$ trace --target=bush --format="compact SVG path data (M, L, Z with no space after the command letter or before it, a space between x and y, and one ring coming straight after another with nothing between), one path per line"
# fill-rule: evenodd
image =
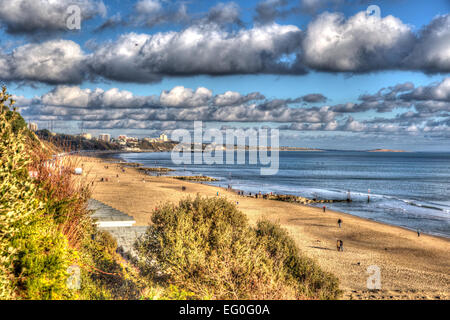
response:
M36 299L41 300L54 299L69 299L73 297L73 292L68 289L66 283L68 277L67 270L74 258L73 253L68 247L67 240L55 227L52 221L45 219L38 219L26 227L22 228L17 237L13 240L12 245L18 249L17 255L13 262L15 277L16 275L16 286L20 293L20 297L26 299Z
M19 298L34 299L55 299L66 298L72 296L64 284L68 276L66 271L71 259L71 252L63 235L60 234L54 221L45 216L44 206L37 196L37 189L28 173L28 167L32 161L27 149L27 137L24 133L27 128L14 128L15 117L7 118L8 113L4 107L4 103L8 101L12 104L10 98L4 87L0 95L0 224L0 269L2 269L0 298L5 299Z
M51 159L51 154L32 132L27 129L22 117L17 112L8 110L14 104L4 88L0 92L0 299L132 299L147 298L153 294L150 286L130 264L122 260L116 252L117 242L107 233L98 231L90 218L87 203L90 194L88 181L75 181L71 174L77 163L67 158L55 168L51 169L44 164ZM80 266L82 273L81 290L69 290L66 284L68 277L67 268L74 264ZM30 178L28 169L38 172L38 178ZM174 296L169 290L168 297ZM56 150L51 146L50 150ZM179 296L184 293L180 291Z
M314 287L309 284L314 279L312 283L317 284L316 278L308 274L319 270L315 264L310 265L311 269L302 269L296 270L304 265L283 266L291 259L302 263L302 258L294 258L296 251L286 252L286 244L292 244L289 238L281 238L272 243L267 239L268 233L261 228L257 230L249 226L246 216L231 203L224 199L198 197L194 200L188 199L182 200L178 206L167 204L153 213L152 220L153 224L142 239L135 245L139 253L141 267L146 274L164 283L169 283L193 293L195 298L228 299L280 299L325 298L328 287L323 283Z
M91 230L93 237L89 236L84 239L81 249L81 262L84 266L82 276L82 282L81 295L82 299L95 300L126 299L131 299L135 300L141 297L141 292L145 289L148 284L140 277L138 271L121 259L121 258L116 252L117 244L115 240L109 233L97 230L93 225Z
M301 254L294 241L285 230L279 226L268 221L258 222L256 231L258 238L264 246L273 260L278 262L284 271L286 281L295 283L302 294L306 296L322 299L337 299L341 294L338 279L332 274L322 271L315 261Z

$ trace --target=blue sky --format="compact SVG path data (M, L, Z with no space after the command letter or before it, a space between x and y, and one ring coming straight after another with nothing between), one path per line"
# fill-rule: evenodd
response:
M46 127L50 119L57 123L56 130L79 134L81 123L88 132L152 136L179 128L191 128L193 120L201 120L214 127L253 127L268 126L281 129L282 145L351 149L362 149L380 147L414 150L450 151L450 21L448 0L418 1L397 0L393 1L336 0L188 1L151 0L103 1L93 0L57 1L0 0L3 10L0 14L0 79L16 97L25 118ZM65 24L67 17L66 6L77 3L82 13L81 31L70 31ZM367 14L366 10L371 4L380 7L380 18Z

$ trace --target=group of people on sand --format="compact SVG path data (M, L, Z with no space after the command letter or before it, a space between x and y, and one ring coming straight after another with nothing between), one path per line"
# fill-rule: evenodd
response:
M343 252L344 251L343 242L342 240L337 240L337 249L339 252ZM339 218L337 222L339 227L340 229L343 222L341 218Z
M337 242L337 251L341 252L344 251L343 242L342 240L338 239ZM339 227L340 228L341 228L343 221L340 217L337 221L337 223ZM327 206L323 206L323 212L325 213L327 208L325 207Z

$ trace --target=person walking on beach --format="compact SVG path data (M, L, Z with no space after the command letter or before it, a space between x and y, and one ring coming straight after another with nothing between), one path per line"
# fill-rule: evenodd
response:
M418 229L417 232L418 237L420 237L420 229Z
M337 240L337 244L336 242L337 247L337 251L341 252L342 250L343 252L343 241L341 240Z
M325 214L326 210L326 206L323 206L323 211Z
M337 224L338 222L339 228L341 228L341 225L343 221L339 218Z

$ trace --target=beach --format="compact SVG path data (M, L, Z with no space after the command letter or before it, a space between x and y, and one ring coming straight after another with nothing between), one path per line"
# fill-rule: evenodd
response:
M100 201L133 217L136 221L136 226L145 226L149 224L153 210L167 202L177 203L180 199L199 195L209 197L224 197L237 204L238 208L246 215L252 225L262 218L278 223L289 231L299 248L304 254L315 259L324 270L331 272L339 278L344 299L450 299L450 239L421 234L419 238L417 233L406 229L376 222L347 214L297 204L239 196L234 192L218 187L161 176L149 176L134 168L126 168L124 173L120 165L106 162L102 158L80 158L88 181L93 182L93 198ZM368 267L373 265L380 267L381 283L381 290L371 291L367 290ZM344 252L336 251L336 240L342 240L344 244ZM343 220L341 229L337 224L338 218Z

